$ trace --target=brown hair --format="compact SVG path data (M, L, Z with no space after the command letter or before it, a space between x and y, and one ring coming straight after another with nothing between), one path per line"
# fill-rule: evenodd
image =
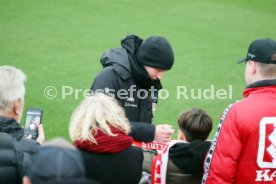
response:
M204 111L201 109L193 108L188 110L181 113L178 118L178 124L179 128L184 134L188 142L192 141L196 139L206 140L208 137L210 132L211 132L213 124L211 117Z

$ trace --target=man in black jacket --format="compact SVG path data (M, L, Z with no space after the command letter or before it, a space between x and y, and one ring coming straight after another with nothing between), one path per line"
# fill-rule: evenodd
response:
M10 135L14 140L14 146L17 151L24 154L24 160L36 151L38 145L43 143L45 138L43 129L41 125L38 127L39 135L37 140L28 139L23 136L24 134L23 130L18 122L20 122L24 104L24 100L25 90L24 82L26 78L25 74L20 70L10 66L0 66L0 133L6 133ZM7 155L1 153L0 154L0 169L4 169L2 171L1 178L4 179L8 177L9 169L5 168L1 168L2 164L2 161L4 161ZM14 177L18 177L15 174ZM18 181L20 179L14 179ZM2 174L6 172L6 174Z
M150 142L154 140L160 142L167 142L171 140L171 136L174 131L169 124L152 125L153 110L154 112L157 101L158 91L163 88L160 81L167 70L170 70L174 62L174 56L173 51L168 41L164 37L156 36L150 37L144 41L136 35L129 35L121 41L121 47L111 49L103 54L101 58L101 63L103 66L103 70L97 75L91 88L91 93L102 91L101 92L109 93L115 97L124 109L127 117L132 125L132 131L130 135L136 140L139 141Z

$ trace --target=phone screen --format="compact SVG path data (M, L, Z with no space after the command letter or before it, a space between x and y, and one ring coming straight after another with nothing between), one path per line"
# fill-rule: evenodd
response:
M26 115L24 129L24 136L28 138L35 139L37 139L38 135L38 127L42 122L42 115L43 111L41 109L35 108L28 108L26 112Z

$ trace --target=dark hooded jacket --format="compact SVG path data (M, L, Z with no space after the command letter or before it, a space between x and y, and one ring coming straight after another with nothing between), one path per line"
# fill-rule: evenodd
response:
M36 150L37 148L40 144L36 141L32 139L28 139L24 137L24 131L20 126L18 122L16 122L16 120L10 118L2 117L0 115L0 132L4 132L10 135L18 141L16 144L16 148L20 151L25 152L23 153L33 154Z
M0 132L0 183L2 183L17 184L22 183L23 171L23 166L22 168L23 160L23 153L16 150L15 144L17 142L15 138L8 134L3 132Z
M143 66L136 61L135 54L143 40L136 36L132 35L122 40L121 45L122 47L111 49L103 54L100 61L103 66L103 70L97 75L91 88L91 93L98 92L102 92L109 93L115 96L115 97L124 109L127 117L132 125L132 131L130 135L136 140L139 141L149 142L153 141L155 133L155 127L151 124L153 115L152 112L152 103L157 101L156 95L157 97L158 90L162 88L160 80L152 81ZM119 93L124 90L128 94Z
M34 140L25 138L23 130L17 122L13 119L0 116L0 135L1 133L0 142L0 183L22 183L22 175L25 168L21 166L30 162L30 158L33 153L35 153L39 145L39 143ZM3 142L4 141L3 136L8 140L9 144L7 144L7 141Z
M211 143L210 141L196 140L194 140L188 143L179 143L170 148L169 153L169 159L167 173L167 184L176 184L180 183L191 184L200 184L202 179L203 169L203 163L206 156L207 152L210 147Z
M210 141L194 140L188 143L178 143L171 147L169 151L169 157L167 169L166 182L168 184L177 184L181 183L190 184L200 184L202 179L203 169L203 162L210 147L211 143ZM153 151L144 151L144 155L143 170L150 173L151 169L152 161L156 155Z
M187 143L179 143L170 148L169 153L169 157L176 166L187 173L191 174L195 174L202 173L203 169L203 162L205 158L206 154L210 147L211 143L210 141L196 140L194 140L190 142L186 144Z

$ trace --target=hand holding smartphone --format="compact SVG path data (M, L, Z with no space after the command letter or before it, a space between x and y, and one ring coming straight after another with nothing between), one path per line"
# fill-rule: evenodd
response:
M38 127L42 122L42 116L43 112L42 109L36 108L28 108L26 112L26 115L24 127L24 136L28 138L30 138L36 140L38 136Z

